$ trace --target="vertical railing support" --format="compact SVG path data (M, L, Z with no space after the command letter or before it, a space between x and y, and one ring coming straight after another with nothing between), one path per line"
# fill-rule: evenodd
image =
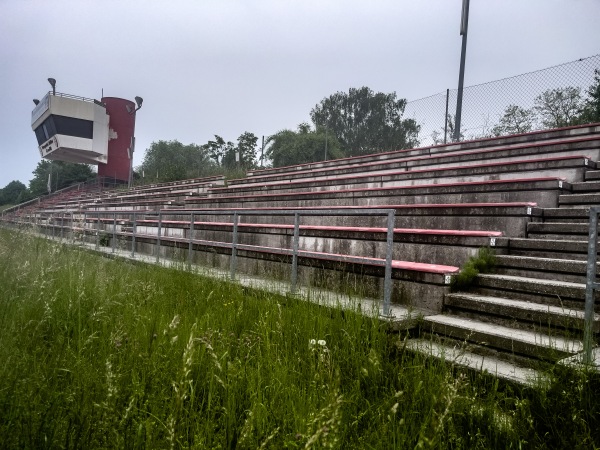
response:
M156 249L156 258L155 260L157 264L159 263L160 259L160 252L161 238L162 218L162 213L163 212L159 211L158 226L157 232Z
M448 122L448 117L449 97L449 89L447 89L446 96L445 116L444 135L444 144L447 144L447 140Z
M82 236L82 244L86 243L87 239L86 240L87 224L87 214L88 213L84 212Z
M584 348L584 364L588 365L592 363L593 329L594 316L595 290L600 286L596 282L597 252L598 230L598 215L600 212L600 207L590 207L589 228L588 253L587 270L585 308L584 323L584 338L583 342Z
M134 211L132 219L132 240L131 257L135 259L135 255L136 235L136 229L137 225L136 220L136 214Z
M112 253L116 252L115 251L116 241L116 213L117 212L113 213L113 228L112 247Z
M100 249L99 248L100 232L100 215L98 211L96 211L96 220L97 224L96 229L96 250Z
M393 258L394 236L395 215L395 211L389 211L387 218L387 229L386 252L386 256L384 280L383 314L383 315L388 316L390 315L390 310L392 290L392 262Z
M238 234L238 223L239 217L237 212L235 212L233 218L233 226L232 245L232 249L230 265L230 279L235 281L236 267L237 246Z
M189 238L188 249L188 268L191 269L192 261L193 236L194 228L194 214L192 211L190 218Z
M291 293L295 294L297 289L298 267L298 260L299 238L299 214L297 211L294 215L294 233L293 237L292 258L292 263L291 286Z
M97 210L96 213L96 249L97 251L99 247L100 249L100 214Z
M64 213L65 212L61 213L61 242L63 241L64 237Z

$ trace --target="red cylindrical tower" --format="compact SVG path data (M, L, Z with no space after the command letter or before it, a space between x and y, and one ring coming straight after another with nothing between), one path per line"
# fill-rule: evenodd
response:
M98 164L98 176L123 182L128 182L133 154L133 141L135 126L136 106L134 102L124 99L112 97L104 97L100 100L106 105L106 111L109 116L109 138L108 145L107 164Z

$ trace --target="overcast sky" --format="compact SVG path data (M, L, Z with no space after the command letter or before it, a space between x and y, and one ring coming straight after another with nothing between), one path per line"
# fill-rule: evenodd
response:
M0 76L2 116L0 123L0 188L16 178L27 185L40 158L30 120L33 98L41 98L50 88L47 77L57 79L57 91L97 99L102 95L132 99L137 95L144 98L143 108L137 113L135 166L141 163L145 149L154 141L176 139L184 143L204 144L216 134L234 142L244 130L266 136L308 120L311 107L334 92L362 86L414 100L457 87L461 40L459 29L462 0L136 0L0 0ZM547 67L600 53L600 0L471 0L470 10L465 87Z

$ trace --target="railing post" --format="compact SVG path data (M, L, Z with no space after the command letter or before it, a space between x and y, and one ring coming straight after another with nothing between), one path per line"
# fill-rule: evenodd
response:
M158 227L157 231L156 250L156 263L158 264L160 260L160 252L161 238L162 218L162 213L160 210L159 212Z
M115 251L116 239L116 212L114 212L113 215L113 229L112 248L112 253L116 252Z
M55 237L55 223L54 216L55 215L51 214L52 228L52 238L54 241Z
M64 213L65 212L61 213L61 242L63 241L64 237Z
M136 214L134 211L132 221L132 242L131 257L135 259L135 254L136 236L136 225L137 227L136 220Z
M96 219L97 223L96 230L96 250L100 249L99 248L100 232L100 215L99 211L96 211Z
M392 289L392 262L393 258L394 236L395 215L395 211L389 211L387 218L387 230L386 253L386 257L384 281L383 315L390 316L390 309Z
M235 280L236 266L237 246L238 232L238 221L239 217L236 211L233 218L233 228L232 245L232 249L230 265L230 278L232 281Z
M589 229L588 254L587 271L585 309L584 324L584 338L583 342L584 348L584 364L588 365L592 363L592 356L591 352L593 344L593 338L594 306L596 278L596 267L598 231L598 216L600 208L596 207L590 208Z
M192 260L193 235L194 229L194 213L192 212L190 216L189 240L188 249L188 265L191 270Z
M449 96L449 89L447 89L446 96L445 116L444 135L444 144L447 144L447 140L448 116Z
M82 235L82 244L86 243L86 239L87 221L87 214L88 213L84 212L83 228Z
M292 263L291 286L291 293L295 295L297 288L298 262L299 236L299 213L295 211L294 218L294 229L292 253Z

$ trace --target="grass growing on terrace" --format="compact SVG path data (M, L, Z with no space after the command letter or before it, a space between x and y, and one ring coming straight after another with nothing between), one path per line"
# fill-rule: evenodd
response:
M39 238L0 229L0 448L361 448L453 448L588 447L599 444L598 378L586 375L567 375L548 389L519 391L500 385L491 377L451 372L443 365L402 351L397 335L390 334L380 322L361 315L249 290L185 272L106 259Z

